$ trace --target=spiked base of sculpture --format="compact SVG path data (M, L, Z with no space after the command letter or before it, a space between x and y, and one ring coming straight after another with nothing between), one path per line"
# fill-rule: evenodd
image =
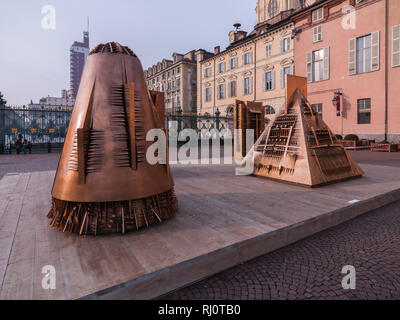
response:
M287 105L276 117L274 121L266 129L253 147L254 175L297 184L313 187L363 176L363 171L338 141L320 115L316 113L305 97L307 93L307 79L293 76L287 75Z
M143 227L148 227L153 224L160 223L164 220L171 218L176 211L178 205L174 190L172 190L161 194L143 199L135 200L113 202L95 203L81 203L64 201L53 199L52 207L47 217L51 219L50 225L64 232L78 233L81 235L92 235L112 233L123 233L133 230L137 230Z

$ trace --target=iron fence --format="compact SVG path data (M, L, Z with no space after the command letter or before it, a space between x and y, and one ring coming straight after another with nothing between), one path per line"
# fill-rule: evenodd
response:
M37 109L0 107L0 152L5 152L9 150L10 143L14 144L19 139L26 139L33 144L54 143L63 144L67 132L72 110L58 109L46 110L48 109ZM213 115L184 114L179 110L176 112L166 114L167 127L175 127L176 130L170 130L169 134L174 134L178 135L183 129L192 129L197 132L217 130L221 132L225 129L233 130L233 121L232 117L220 116L219 110Z
M173 113L168 113L166 119L168 127L170 128L169 133L170 135L175 133L177 135L185 129L192 129L199 133L206 132L206 137L210 136L207 133L216 130L223 133L225 129L229 129L233 133L233 117L225 116L220 116L218 109L215 115L206 115L188 114L184 114L180 111Z
M2 151L8 150L10 143L14 144L19 139L26 139L33 144L49 143L63 143L65 138L72 111L63 109L54 109L50 110L46 109L30 109L24 108L16 109L14 108L0 107L0 146L3 150Z

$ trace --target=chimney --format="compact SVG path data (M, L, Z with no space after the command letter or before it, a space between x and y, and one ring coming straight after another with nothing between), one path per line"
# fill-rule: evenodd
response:
M220 53L220 46L216 46L214 49L214 54L216 55Z

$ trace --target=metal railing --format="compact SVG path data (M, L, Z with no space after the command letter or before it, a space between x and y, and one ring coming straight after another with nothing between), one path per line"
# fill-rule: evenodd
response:
M20 108L20 109L4 107L0 107L0 152L4 152L9 149L10 143L14 144L19 139L21 140L26 139L33 144L54 143L63 143L66 135L72 111L60 109L53 110L45 109L36 109Z

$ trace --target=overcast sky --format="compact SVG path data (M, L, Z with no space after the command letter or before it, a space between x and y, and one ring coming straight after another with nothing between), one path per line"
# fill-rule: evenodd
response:
M0 0L0 88L9 104L28 104L31 99L35 102L47 95L60 96L62 88L69 89L69 49L74 40L82 41L82 33L87 27L87 16L90 16L90 48L100 43L115 41L128 46L138 55L145 69L163 58L170 58L173 52L185 53L193 49L203 48L210 51L218 44L224 49L228 44L228 32L233 29L232 24L240 21L243 30L250 31L256 23L256 0L137 0L46 0ZM46 5L53 5L56 13L56 29L42 29L43 14L41 9Z

